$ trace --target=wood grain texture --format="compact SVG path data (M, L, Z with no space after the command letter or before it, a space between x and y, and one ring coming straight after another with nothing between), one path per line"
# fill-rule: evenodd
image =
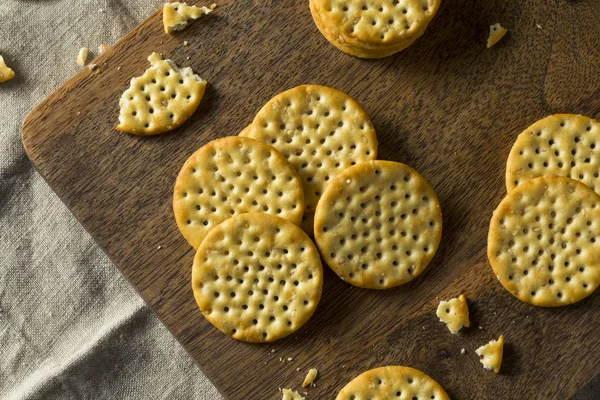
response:
M360 60L341 53L326 42L312 22L307 0L222 1L215 12L172 37L162 33L160 12L153 15L95 61L101 67L98 74L85 68L32 111L23 125L23 143L36 168L227 399L279 399L278 387L298 388L309 368L319 368L318 387L309 389L309 399L331 399L351 378L368 369L393 363L421 369L439 382L454 399L567 399L600 372L600 293L565 309L541 309L519 302L496 281L486 258L486 236L491 213L504 195L505 161L515 137L534 121L551 113L578 113L600 118L600 50L599 3L595 1L555 1L446 0L424 36L406 51L382 60ZM274 344L252 345L231 340L206 322L193 301L190 279L193 251L177 231L171 207L173 184L180 167L191 153L212 138L238 134L266 101L279 92L303 83L321 83L349 93L366 109L377 129L381 158L407 163L425 176L439 196L444 218L444 233L438 253L422 275L408 285L383 292L358 289L345 284L326 268L323 298L313 318L296 334ZM178 131L157 137L139 138L115 131L119 98L132 76L139 76L147 67L146 57L154 50L184 66L190 66L210 83L197 113ZM438 301L464 292L471 307L472 327L454 337L434 314ZM506 339L505 358L500 375L483 370L473 350L502 333ZM490 24L500 22L511 32L492 50L484 49ZM294 357L293 362L279 363L279 357Z

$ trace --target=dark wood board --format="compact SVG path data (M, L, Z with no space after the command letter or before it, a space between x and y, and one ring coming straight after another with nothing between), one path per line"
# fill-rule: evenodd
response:
M536 308L514 299L495 279L486 257L487 228L492 211L504 195L505 160L516 136L535 120L553 113L578 113L600 118L600 1L565 1L445 0L426 34L404 52L382 60L360 60L339 52L320 35L311 19L307 0L220 1L216 11L179 34L168 36L162 30L160 11L154 14L97 59L99 73L85 68L34 109L23 124L23 141L27 153L44 178L227 399L279 399L278 388L298 388L308 368L319 368L318 387L309 389L309 399L331 399L345 383L364 370L390 364L413 366L434 377L454 399L568 399L600 373L600 293L573 306L556 309ZM438 252L427 270L409 285L386 291L359 290L344 283L326 268L323 297L315 315L298 333L273 344L251 345L231 340L206 322L195 305L189 281L193 251L178 232L172 213L172 188L179 169L190 154L212 138L238 134L267 100L281 91L308 82L334 87L352 95L372 117L380 144L380 158L405 162L420 171L435 188L442 205L445 232ZM200 108L184 126L171 134L144 138L115 132L119 98L132 76L139 76L148 66L146 58L154 50L199 73L210 82ZM473 327L453 337L434 314L438 301L465 292L470 304ZM499 376L483 369L473 350L501 333L506 337L505 359ZM494 49L484 49L490 23L500 22L511 31ZM279 357L293 357L293 362L279 363Z

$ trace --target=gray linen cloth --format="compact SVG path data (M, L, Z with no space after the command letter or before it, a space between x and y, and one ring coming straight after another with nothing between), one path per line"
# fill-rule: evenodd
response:
M35 171L25 155L20 138L20 126L25 115L52 90L78 71L76 57L80 47L89 47L94 53L101 43L112 44L160 6L160 0L0 0L0 53L17 74L16 78L0 85L0 399L196 399L213 400L222 398L180 346L152 313Z

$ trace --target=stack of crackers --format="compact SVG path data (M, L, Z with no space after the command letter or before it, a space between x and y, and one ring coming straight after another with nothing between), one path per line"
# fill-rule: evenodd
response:
M523 301L537 306L552 307L572 304L590 295L600 283L600 195L600 122L580 115L553 115L536 122L519 135L508 157L506 176L507 195L494 212L490 225L488 239L488 257L498 280L513 295Z
M337 48L353 56L364 58L380 58L388 56L405 49L413 43L423 34L439 8L440 0L378 0L366 2L361 0L310 0L310 10L316 26L326 39Z

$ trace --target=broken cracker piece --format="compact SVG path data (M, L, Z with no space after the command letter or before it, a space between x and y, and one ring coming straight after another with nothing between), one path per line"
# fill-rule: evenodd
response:
M6 65L4 60L2 56L0 54L0 83L7 81L13 78L15 75L14 71Z
M499 23L497 23L490 26L490 32L487 43L487 48L489 48L493 46L503 38L507 32L507 29L503 28Z
M317 369L311 368L313 369L310 369L303 382L302 385L303 388L308 386L312 384L316 378L318 374L318 373Z
M499 339L490 341L489 343L480 347L476 350L476 354L482 357L480 361L483 365L485 369L492 370L496 373L499 373L502 361L503 353L504 338L503 335L500 335Z
M89 51L88 48L84 47L82 47L79 51L77 58L77 64L81 66L84 66L86 63L88 56Z
M132 79L129 87L123 94L120 100L120 110L119 123L116 128L117 130L137 135L153 135L163 133L175 129L184 123L194 112L198 106L203 96L207 82L193 72L189 67L180 69L172 60L164 60L160 54L153 52L148 59L152 65L141 76Z
M111 47L104 44L100 44L98 47L98 54L100 55L104 53Z
M445 323L452 334L457 334L461 328L470 326L468 306L464 295L460 295L458 298L454 298L448 301L441 301L437 309L436 314L440 319L440 321Z
M173 3L165 3L163 6L163 25L166 33L183 30L191 21L198 19L202 15L210 13L216 8L216 4L213 4L209 7L202 7L190 6L185 3L175 2Z
M282 400L305 400L305 398L295 391L288 389L284 389L282 390L283 394Z

